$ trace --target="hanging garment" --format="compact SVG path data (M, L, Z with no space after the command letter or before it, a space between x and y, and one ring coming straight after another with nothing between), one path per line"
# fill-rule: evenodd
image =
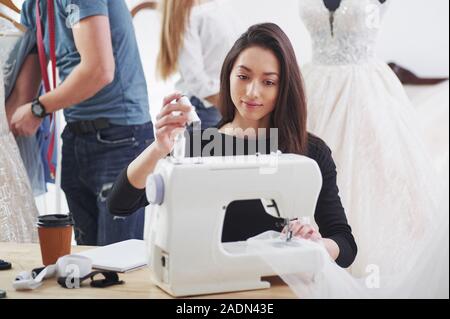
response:
M38 213L31 190L24 166L16 143L13 136L9 130L5 109L5 92L4 88L3 72L0 73L0 242L34 242L38 239L35 224ZM3 63L9 55L11 50L20 38L21 34L8 22L0 18L0 70L3 70Z
M16 141L30 181L34 196L38 196L47 192L44 174L44 162L41 155L39 140L39 136L35 135L30 137L16 137ZM36 46L36 37L34 32L27 30L22 36L18 37L3 65L5 89L5 98L7 99L12 92L16 81L19 75L22 66L27 56ZM41 129L38 134L42 134Z

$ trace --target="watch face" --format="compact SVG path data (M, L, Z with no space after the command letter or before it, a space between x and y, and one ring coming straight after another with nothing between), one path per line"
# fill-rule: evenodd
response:
M33 114L37 116L38 117L43 117L45 112L41 105L38 103L33 103L32 108L32 110Z

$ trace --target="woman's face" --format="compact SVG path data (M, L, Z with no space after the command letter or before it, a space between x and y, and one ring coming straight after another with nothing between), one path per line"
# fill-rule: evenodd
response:
M246 49L238 57L230 75L230 91L232 100L241 118L251 121L259 121L269 118L275 107L279 91L280 73L280 65L278 60L274 53L270 50L255 46Z

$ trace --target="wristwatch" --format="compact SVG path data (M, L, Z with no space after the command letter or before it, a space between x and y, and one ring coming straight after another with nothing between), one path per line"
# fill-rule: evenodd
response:
M38 98L34 100L31 105L31 110L34 116L38 117L39 118L44 118L48 115L46 111L45 107L39 100L39 98Z

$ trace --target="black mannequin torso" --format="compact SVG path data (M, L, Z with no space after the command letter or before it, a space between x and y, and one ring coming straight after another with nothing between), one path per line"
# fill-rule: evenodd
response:
M324 4L328 10L333 12L337 10L340 6L342 0L323 0ZM384 3L388 0L378 0L382 5Z
M329 22L330 22L331 35L334 36L334 15L337 9L339 9L342 0L323 0L323 2L325 6L330 12ZM383 4L388 0L377 0L382 4Z
M336 11L340 6L341 0L323 0L324 4L329 11Z

